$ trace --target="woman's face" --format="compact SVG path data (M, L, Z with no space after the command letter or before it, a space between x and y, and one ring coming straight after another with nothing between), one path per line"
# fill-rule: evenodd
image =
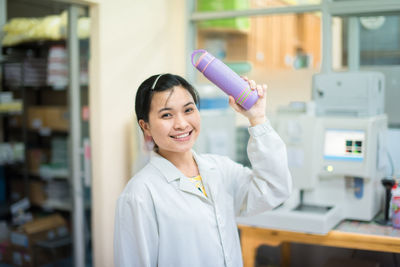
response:
M149 115L149 120L147 123L142 120L138 121L147 136L151 136L159 148L158 152L164 156L170 153L183 153L191 150L200 132L200 115L193 98L189 92L184 88L180 86L175 86L173 89L161 92L157 92L153 95Z

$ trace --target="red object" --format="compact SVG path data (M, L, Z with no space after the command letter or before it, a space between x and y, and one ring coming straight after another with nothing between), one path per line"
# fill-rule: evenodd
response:
M89 111L89 107L87 106L83 106L82 109L82 120L85 121L89 121L89 116L90 112Z

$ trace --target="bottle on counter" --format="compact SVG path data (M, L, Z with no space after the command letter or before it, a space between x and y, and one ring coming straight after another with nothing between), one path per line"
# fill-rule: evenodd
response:
M391 214L392 226L396 228L400 228L400 188L397 183L392 187L391 207Z

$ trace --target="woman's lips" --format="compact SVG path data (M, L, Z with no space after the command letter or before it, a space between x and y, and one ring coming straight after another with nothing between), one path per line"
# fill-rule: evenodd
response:
M170 136L173 138L178 141L186 141L190 139L191 134L193 130L192 131L185 133L183 133L178 135Z

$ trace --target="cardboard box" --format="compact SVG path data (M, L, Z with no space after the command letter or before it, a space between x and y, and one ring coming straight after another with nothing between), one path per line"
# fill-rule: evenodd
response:
M41 206L42 205L44 204L47 199L47 195L45 191L45 183L42 181L30 181L29 188L29 199L32 204Z
M30 149L27 151L28 163L28 168L30 173L37 175L39 174L40 165L46 163L48 163L49 159L49 151L42 149Z
M11 232L10 239L12 246L12 263L18 266L33 266L39 262L43 264L50 260L44 251L44 255L38 255L35 245L38 241L49 240L53 240L58 238L67 236L69 233L66 222L62 216L57 214L55 214L42 218L36 219L23 225Z
M49 128L50 130L59 131L67 131L69 128L69 120L68 111L66 107L58 106L37 106L33 107L28 107L28 127L31 129Z
M68 115L67 108L63 107L53 107L47 106L49 107L44 107L44 114L45 126L53 130L63 131L67 131L69 127L69 120Z
M38 129L42 127L44 127L44 111L43 107L35 106L33 107L29 107L28 110L28 128L33 129Z

